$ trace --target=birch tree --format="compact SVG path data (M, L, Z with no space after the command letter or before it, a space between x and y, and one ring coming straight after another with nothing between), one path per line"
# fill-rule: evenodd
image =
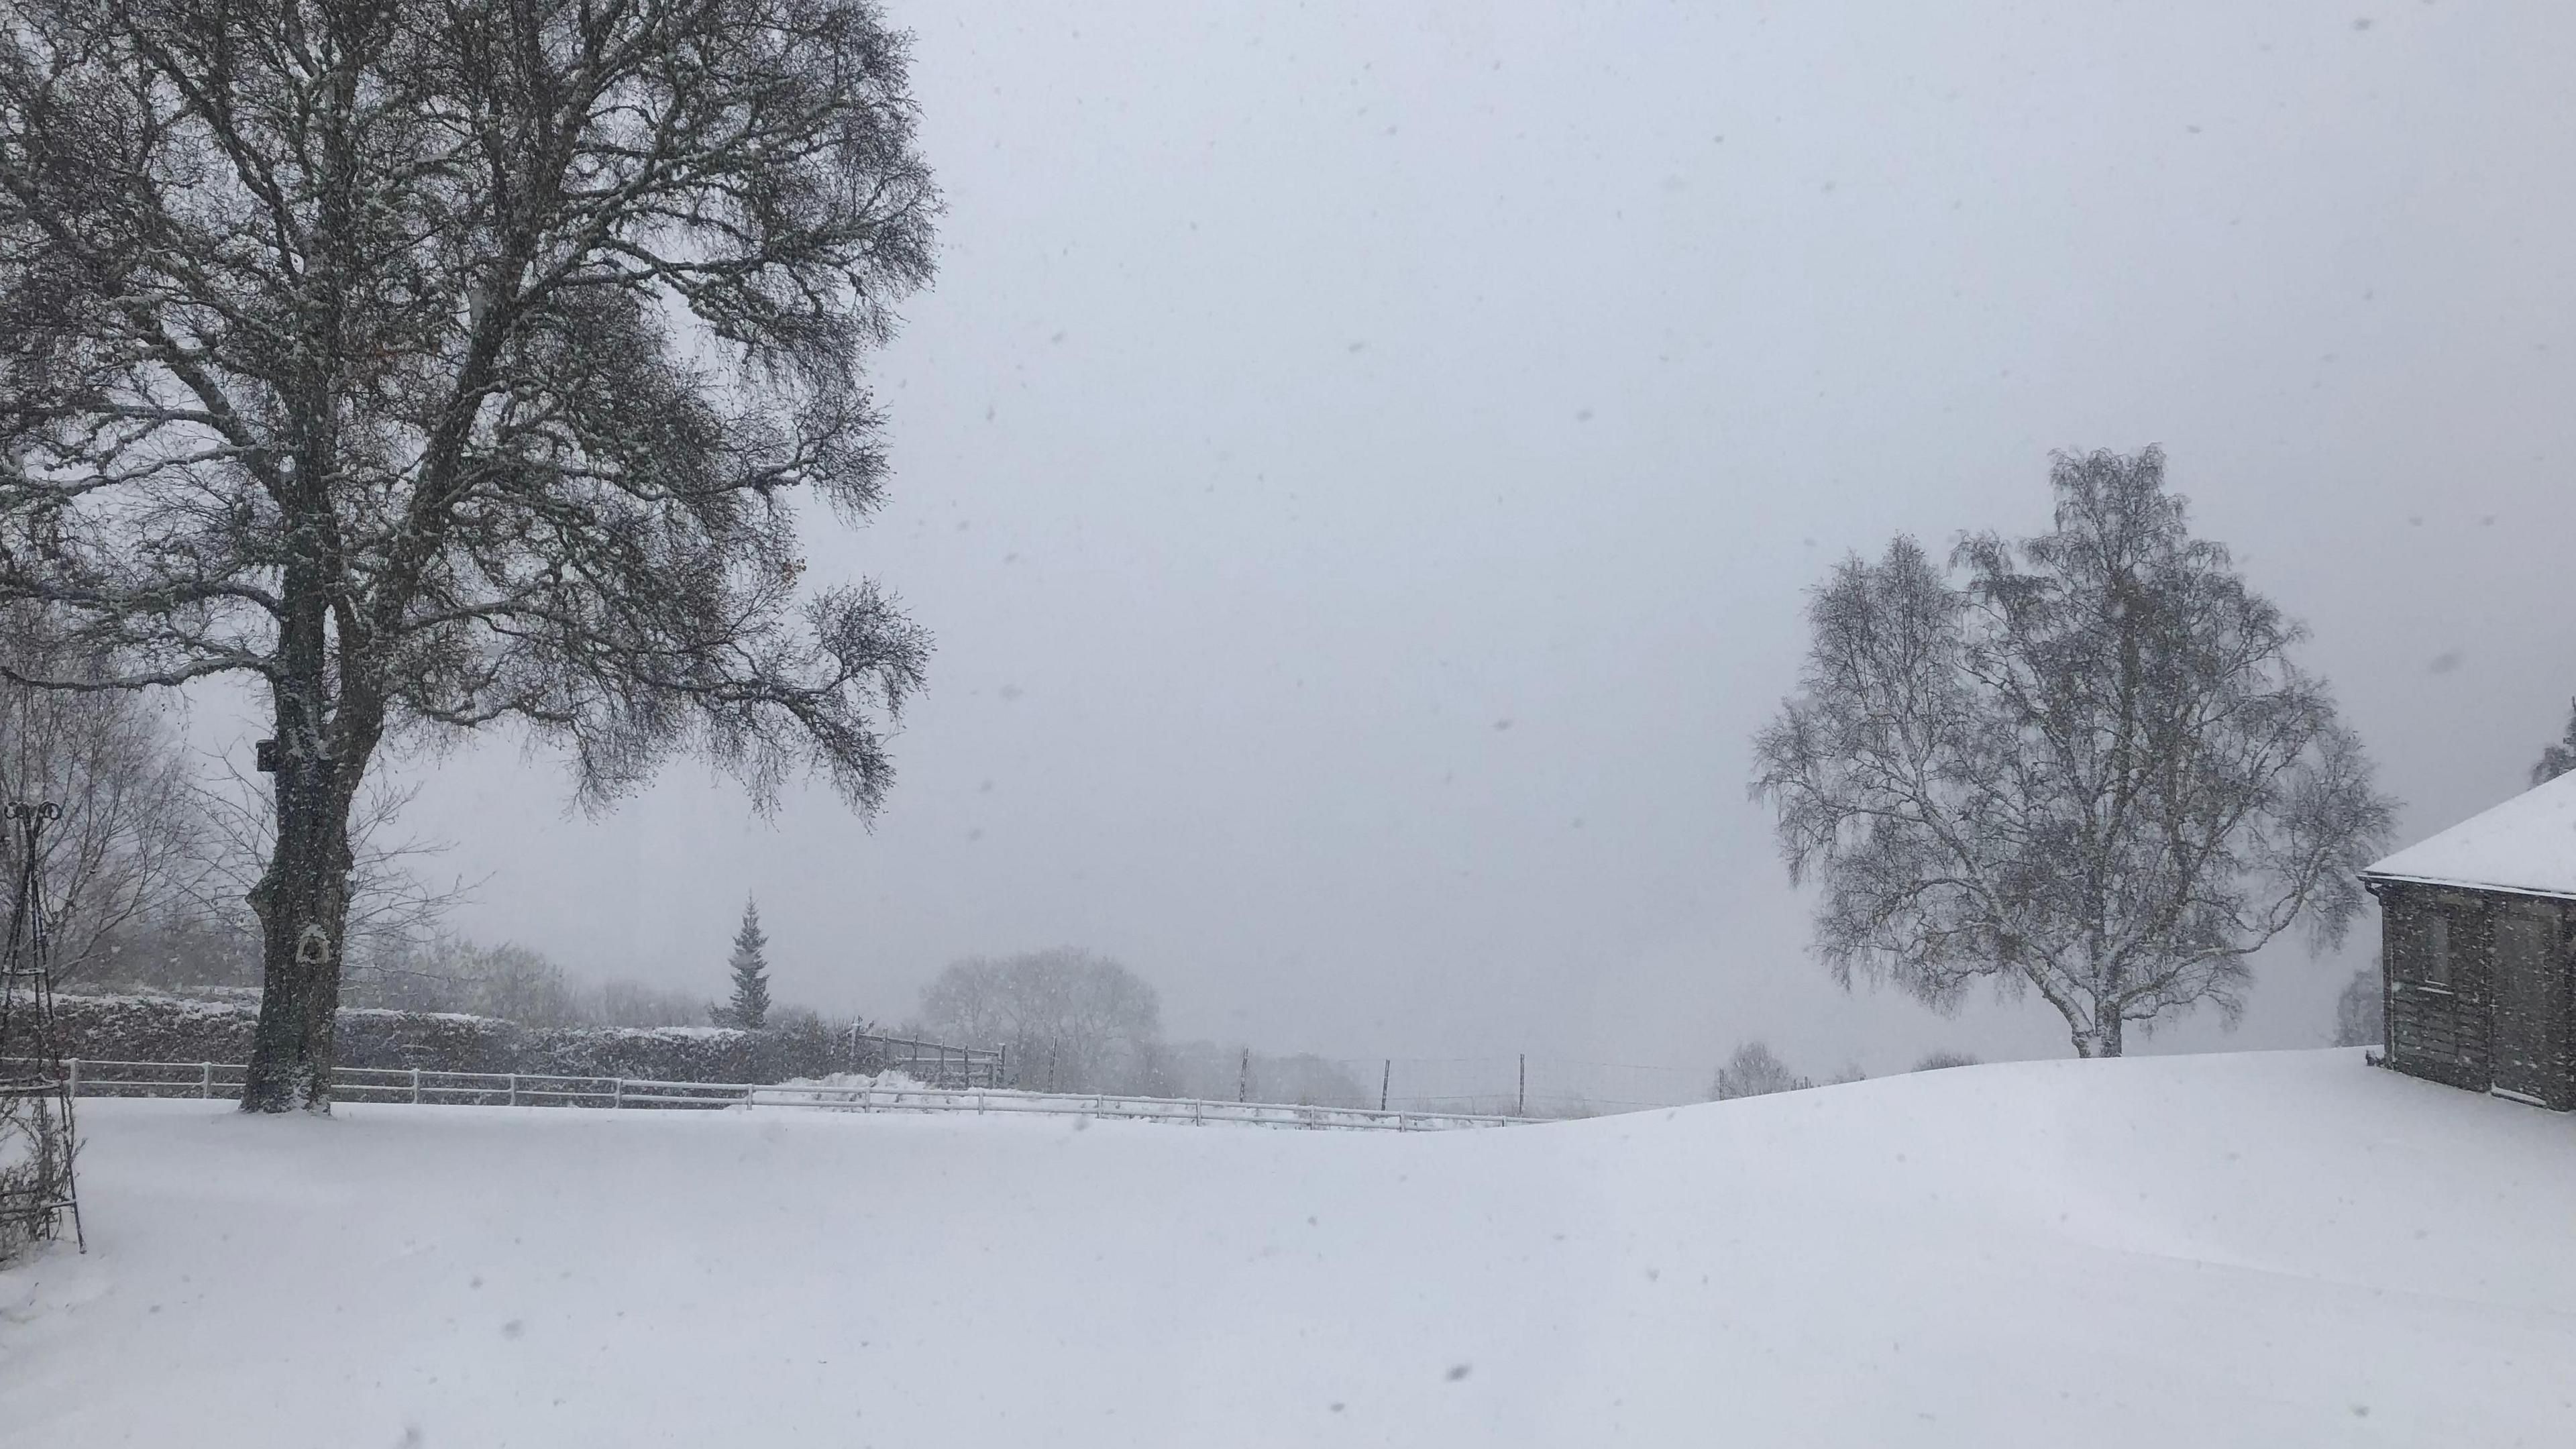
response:
M2008 995L2033 991L2062 1015L2080 1056L2118 1056L2130 1025L2149 1027L2207 1004L2235 1019L2255 952L2297 928L2315 950L2337 943L2364 901L2357 874L2382 848L2393 818L2357 736L2339 721L2328 687L2292 661L2304 632L2246 584L2222 546L2189 534L2184 500L2165 488L2163 454L2057 456L2054 531L2014 544L1990 533L1963 539L1944 574L1912 538L1897 537L1876 564L1850 558L1810 600L1811 643L1798 690L1755 740L1754 795L1771 805L1792 881L1816 883L1815 948L1838 980L1884 979L1945 1010L1982 983Z
M809 767L868 812L893 778L884 736L926 657L925 637L873 584L810 585L790 503L802 488L854 520L878 506L886 470L860 362L894 327L893 305L929 278L936 191L916 150L904 42L864 0L17 0L0 32L0 603L36 604L110 675L18 670L20 683L70 691L245 681L273 719L275 846L250 898L261 924L264 992L244 1110L326 1109L351 872L349 808L386 743L513 723L568 754L578 797L595 807L637 786L674 750L698 752L741 778L762 805Z

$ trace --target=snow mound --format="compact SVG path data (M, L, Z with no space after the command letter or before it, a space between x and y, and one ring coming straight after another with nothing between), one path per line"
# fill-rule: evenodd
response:
M777 1084L773 1091L784 1091L797 1088L818 1088L839 1090L874 1089L911 1091L930 1090L929 1085L902 1071L889 1069L875 1074L839 1072L816 1076L796 1077Z
M2356 1051L1982 1066L1628 1117L1457 1134L1253 1133L1031 1117L347 1107L336 1120L248 1120L203 1102L85 1102L89 1258L52 1250L0 1275L0 1442L38 1444L638 1446L1036 1442L1077 1446L2054 1445L2119 1446L2563 1443L2576 1419L2576 1120L2368 1069Z

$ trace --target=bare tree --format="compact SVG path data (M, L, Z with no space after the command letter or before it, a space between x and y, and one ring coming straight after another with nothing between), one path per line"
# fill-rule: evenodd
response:
M2386 1042L2382 963L2375 958L2371 965L2357 970L2338 995L2335 1027L2330 1044L2340 1047L2380 1045Z
M107 674L35 669L9 676L44 688L91 691L239 676L263 690L274 719L276 846L251 898L263 929L264 991L244 1110L326 1109L353 858L349 816L380 743L510 721L570 752L578 799L602 806L690 748L738 776L764 807L799 769L819 769L864 814L892 780L884 730L920 677L927 640L874 585L808 589L789 497L807 486L853 520L879 505L885 467L859 362L893 328L892 304L929 279L936 191L916 151L903 41L861 0L25 0L0 32L0 601L38 603Z
M583 993L554 962L534 950L508 942L488 947L451 934L393 942L362 971L354 969L347 984L349 1004L413 1011L452 1012L497 1018L533 1026L587 1025L592 1015Z
M61 644L36 609L0 604L0 801L39 800L60 804L65 812L42 845L56 979L72 982L112 964L128 936L189 898L206 825L177 738L147 698L130 692L40 691L14 681L17 675L46 672L81 678L91 666ZM0 879L15 880L21 867L17 836L0 832Z
M414 1011L455 1012L499 1018L531 1026L660 1027L702 1024L707 1014L703 1000L686 992L658 989L627 981L588 982L573 976L540 952L512 943L487 946L453 934L441 933L393 940L361 970L354 965L348 985L351 1004ZM771 1025L784 1025L791 1007L774 1013Z
M1756 1039L1739 1045L1718 1072L1711 1090L1712 1099L1725 1100L1809 1089L1815 1085L1812 1080L1796 1074L1764 1043Z
M411 948L436 939L451 912L472 897L474 884L453 876L442 883L426 874L429 864L452 848L450 843L397 834L398 818L418 793L418 785L396 786L380 778L368 781L351 804L346 829L351 861L342 948L344 983L372 973L401 970ZM276 820L273 795L227 765L219 785L200 788L200 817L205 821L200 868L192 892L197 910L256 936L258 922L240 920L275 850Z
M112 953L82 985L95 990L111 983L170 993L205 988L255 991L259 975L259 942L245 909L217 913L199 908L193 900L140 918L118 931Z
M2569 720L2560 741L2546 746L2530 771L2530 780L2534 787L2576 770L2576 700L2572 700Z
M578 1024L581 1017L574 990L559 967L535 950L509 943L488 947L463 945L459 975L469 994L457 1009L528 1025L561 1026Z
M624 980L608 980L583 990L581 996L583 1017L595 1025L633 1027L685 1026L701 1024L707 1016L704 1000L684 991L656 988Z
M971 958L952 963L922 991L921 1022L925 1030L962 1045L1005 1047L1019 1085L1043 1090L1096 1091L1143 1087L1154 1064L1161 1030L1158 993L1120 963L1076 949L1057 948L997 959Z
M2312 950L2337 941L2363 901L2357 874L2383 844L2393 816L2356 736L2339 722L2328 689L2289 658L2304 632L2245 584L2220 545L2188 535L2184 500L2165 491L2162 453L2057 455L2055 531L2014 546L1991 534L1964 539L1952 558L1967 580L1953 587L1910 538L1896 538L1877 565L1851 558L1811 600L1812 641L1799 691L1756 739L1755 797L1771 802L1792 881L1817 878L1816 948L1841 982L1867 972L1946 1009L1978 982L2037 993L2063 1015L2079 1055L2119 1055L2125 1032L2210 1003L2234 1020L2251 955L2295 926L2307 926Z
M1376 1100L1342 1063L1308 1053L1277 1056L1254 1052L1250 1057L1251 1083L1256 1100L1331 1107L1374 1107ZM1191 1092L1187 1096L1222 1095L1218 1093Z

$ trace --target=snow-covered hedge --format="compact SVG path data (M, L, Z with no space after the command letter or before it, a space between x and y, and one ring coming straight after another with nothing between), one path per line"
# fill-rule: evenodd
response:
M854 1067L848 1037L826 1029L746 1030L708 1027L518 1029L520 1071L662 1080L770 1083Z
M240 1062L247 1059L257 1012L232 1003L143 996L88 996L65 994L55 997L55 1018L62 1054L67 1057L143 1061L197 1061Z
M488 1017L345 1007L338 1015L336 1032L339 1064L350 1067L602 1076L681 1081L769 1083L869 1066L851 1060L848 1037L819 1027L756 1031L708 1027L618 1028L534 1028ZM55 1000L65 1056L98 1060L244 1063L248 1057L257 1016L256 1004L135 995L95 996L62 995Z

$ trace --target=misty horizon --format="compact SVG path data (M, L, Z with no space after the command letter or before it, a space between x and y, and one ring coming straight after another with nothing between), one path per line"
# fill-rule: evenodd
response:
M1118 958L1161 991L1168 1034L1345 1058L1543 1055L1707 1073L1737 1041L1762 1037L1804 1070L1897 1070L1936 1047L1999 1057L2065 1055L2063 1024L2034 1000L1936 1015L1892 990L1833 986L1746 782L1749 738L1794 684L1806 594L1848 552L2046 527L2051 450L2163 446L2198 533L2231 546L2252 583L2313 630L2298 658L2332 681L2414 840L2517 791L2576 693L2576 633L2546 603L2550 543L2568 529L2569 317L2570 100L2548 62L2576 32L2564 11L2412 5L2365 17L2346 7L2185 7L2076 21L1811 8L1765 17L1322 8L1292 17L894 9L912 30L925 153L948 199L938 277L874 367L894 464L889 507L865 529L805 518L816 577L881 579L937 637L929 684L893 741L899 781L873 830L814 788L764 822L691 760L598 819L571 814L561 765L502 736L386 769L425 784L405 830L455 843L434 871L484 881L453 927L538 948L577 973L717 993L739 903L759 897L780 999L900 1022L947 961L1066 944ZM2316 1045L2373 930L2333 957L2269 950L2236 1031L2205 1010L2134 1045L2143 1052ZM199 743L243 750L259 730L209 694L193 712Z

